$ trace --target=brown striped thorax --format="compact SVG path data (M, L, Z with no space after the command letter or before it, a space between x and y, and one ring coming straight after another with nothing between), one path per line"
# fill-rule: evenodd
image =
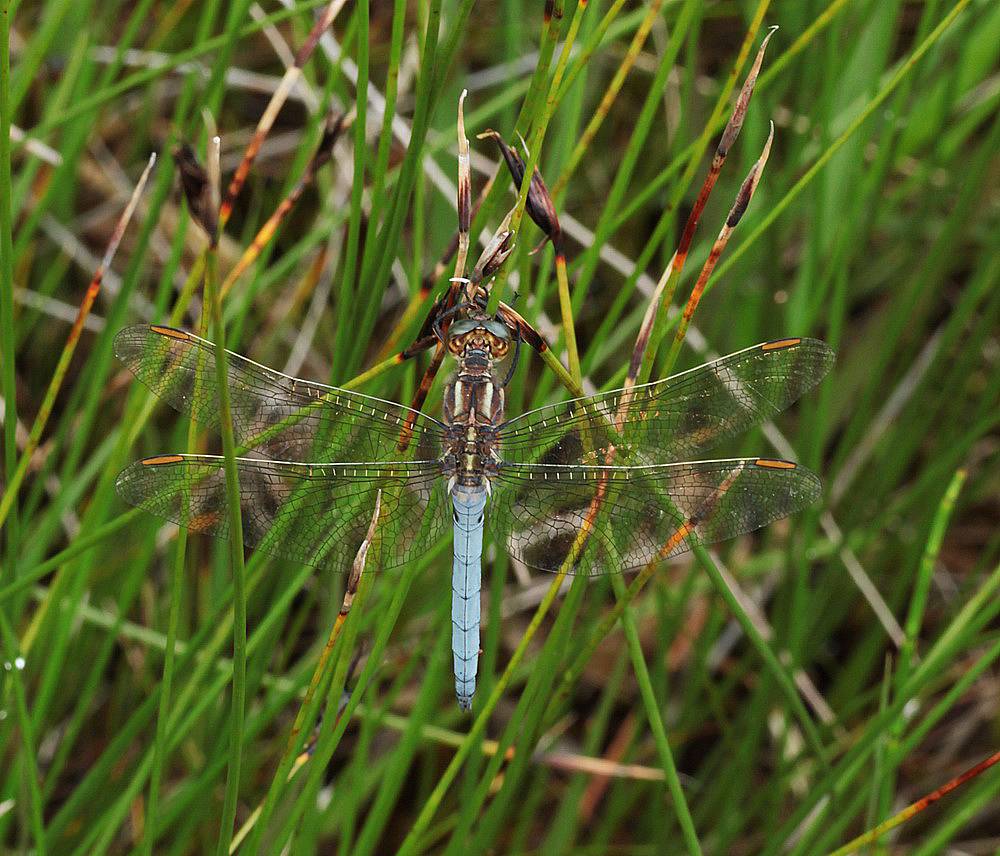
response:
M504 420L504 388L494 371L494 365L509 354L512 334L502 321L486 317L483 313L476 311L452 323L447 333L447 351L458 360L458 369L446 388L443 404L443 415L447 429L445 469L452 487L457 483L463 486L489 489L491 478L496 474L499 458L497 453L496 430Z

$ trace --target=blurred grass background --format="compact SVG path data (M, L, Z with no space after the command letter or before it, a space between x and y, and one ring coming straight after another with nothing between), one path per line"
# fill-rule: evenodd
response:
M403 316L410 342L425 312L419 289L455 233L456 106L464 87L475 196L498 167L495 149L473 136L491 126L510 139L538 131L551 67L575 18L580 27L539 158L567 237L576 333L588 389L619 385L654 284L669 260L719 134L744 41L753 54L767 25L778 24L742 134L707 208L676 300L682 303L773 120L776 142L759 188L696 313L679 368L774 337L820 335L839 350L833 373L780 421L720 452L789 456L823 474L824 502L809 512L661 571L586 661L567 698L552 703L554 689L617 599L611 580L575 580L545 620L493 711L480 712L552 580L511 567L500 549L487 564L477 729L455 706L450 672L449 543L404 571L369 575L322 678L324 694L354 689L347 716L325 718L316 755L291 782L274 777L303 693L342 600L343 578L259 557L249 559L245 729L235 731L243 764L231 784L238 828L270 796L242 851L309 853L825 853L997 750L1000 599L1000 367L1000 6L987 0L805 0L559 4L549 27L541 3L360 0L345 6L311 59L257 161L219 249L222 277L301 174L316 146L327 109L357 109L357 120L263 254L225 299L229 347L282 371L341 384L372 363ZM264 107L322 3L7 2L11 67L0 96L11 174L0 173L5 491L87 286L150 151L162 157L101 291L4 529L0 599L5 668L0 674L0 849L13 853L226 853L231 832L222 822L232 727L232 574L228 547L126 509L113 493L114 474L136 456L187 449L188 422L149 397L111 357L111 338L125 323L168 320L204 246L179 197L169 150L180 138L204 145L206 111L221 132L224 180L231 174ZM994 768L915 819L872 853L994 853L1000 848L999 773ZM529 256L542 234L525 220L505 294L563 352L551 247ZM508 390L509 414L566 396L551 372L528 353ZM379 376L362 391L408 403L424 367L418 360ZM473 236L494 230L514 196L502 171L474 222ZM628 70L587 147L573 151L618 72ZM200 316L200 281L194 299L178 322L194 328ZM675 766L684 798L666 781ZM440 379L427 406L440 406Z

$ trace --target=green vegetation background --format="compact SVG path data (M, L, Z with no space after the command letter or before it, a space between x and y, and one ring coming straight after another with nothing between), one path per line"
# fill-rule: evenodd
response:
M321 679L320 699L354 688L348 717L325 720L316 754L290 782L274 773L343 594L343 579L279 561L248 560L246 669L232 686L233 561L226 543L191 537L122 505L113 492L114 473L136 456L187 449L188 423L148 396L111 357L110 339L123 324L167 319L204 243L179 199L169 149L180 137L204 145L207 113L221 132L224 176L231 174L267 99L310 27L319 2L300 4L54 0L3 5L10 14L10 74L3 73L0 155L0 322L7 487L111 230L152 150L162 155L95 305L4 529L0 594L0 851L15 853L220 853L266 797L266 822L250 823L242 851L309 853L826 853L997 750L1000 358L1000 6L987 0L666 1L589 145L573 151L651 10L642 3L567 4L545 29L541 2L436 0L347 3L311 60L262 151L219 249L222 277L305 168L327 105L357 106L358 119L270 245L224 300L229 347L270 366L338 384L370 365L455 232L455 112L464 87L475 196L494 169L496 150L473 136L491 126L510 139L538 128L546 103L533 95L573 21L581 25L539 158L563 223L583 373L596 388L620 384L652 286L668 261L717 139L716 103L747 70L733 67L749 27L754 51L767 25L778 24L744 128L703 218L676 300L683 301L773 120L775 145L759 188L698 309L679 368L773 337L818 335L840 354L830 378L772 427L722 451L791 456L824 476L823 504L700 560L674 563L654 578L585 663L566 700L550 707L553 691L618 597L611 580L578 580L555 602L494 708L483 710L551 581L514 572L500 551L487 570L481 686L472 719L456 709L450 675L448 542L413 569L368 576ZM994 852L1000 831L995 768L893 834L883 853ZM519 308L563 353L552 249L528 255L542 234L526 220L508 270ZM537 357L525 355L508 395L510 413L567 395ZM413 362L377 377L363 391L408 402L424 366ZM472 229L493 230L513 197L503 171ZM387 97L397 119L382 121Z

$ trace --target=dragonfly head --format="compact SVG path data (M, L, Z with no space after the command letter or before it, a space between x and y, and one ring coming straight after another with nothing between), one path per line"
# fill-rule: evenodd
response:
M500 360L507 356L511 345L511 333L504 323L496 319L475 317L457 320L449 327L447 344L449 352L456 357L479 355L484 355L488 361Z

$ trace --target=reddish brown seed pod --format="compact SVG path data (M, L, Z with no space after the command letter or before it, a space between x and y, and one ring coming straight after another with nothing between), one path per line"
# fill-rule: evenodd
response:
M529 216L546 234L558 254L563 254L562 241L562 232L551 195L537 167L531 179L525 209ZM495 142L510 171L515 186L519 188L524 178L525 164L519 152L505 142L499 133L489 129L478 136L479 140L489 138Z
M215 236L218 224L218 216L211 203L211 189L208 173L198 160L193 148L183 141L173 148L172 155L177 166L183 191L192 217L206 232L211 237Z

